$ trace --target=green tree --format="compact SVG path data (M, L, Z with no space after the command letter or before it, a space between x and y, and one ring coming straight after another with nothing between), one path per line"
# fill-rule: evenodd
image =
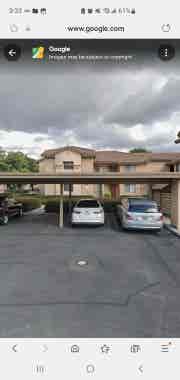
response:
M6 152L2 150L0 150L0 171L8 171L8 166L6 162Z
M38 170L38 164L36 160L21 152L10 152L0 151L0 171L15 172L15 171L24 173L27 172L37 172Z
M145 148L132 148L134 149L130 149L129 152L130 153L151 153L151 151L150 151Z

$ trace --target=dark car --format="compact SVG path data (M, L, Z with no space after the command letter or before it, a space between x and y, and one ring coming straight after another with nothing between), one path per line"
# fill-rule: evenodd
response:
M0 224L6 225L11 217L17 216L20 217L23 215L23 206L22 204L17 202L13 199L9 198L8 197L4 195L0 195Z

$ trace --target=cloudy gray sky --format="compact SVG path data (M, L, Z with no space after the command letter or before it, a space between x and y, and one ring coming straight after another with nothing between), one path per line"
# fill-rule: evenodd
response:
M135 68L127 65L127 69L116 65L98 67L94 65L65 67L65 65L59 66L46 65L40 69L36 67L30 68L24 68L12 71L5 66L1 69L0 80L0 147L9 150L21 150L35 157L39 157L43 150L66 145L77 145L102 149L115 149L126 151L133 147L146 147L154 151L180 151L174 143L176 133L180 128L180 70L174 66L172 71L168 65L163 71L161 66Z

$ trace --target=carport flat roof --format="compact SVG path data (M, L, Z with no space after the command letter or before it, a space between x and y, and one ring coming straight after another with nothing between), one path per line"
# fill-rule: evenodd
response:
M180 180L180 172L165 172L143 173L122 173L113 172L109 173L73 173L55 174L23 173L0 173L0 183L3 184L19 183L26 184L100 184L131 183L164 183L169 184L173 180Z

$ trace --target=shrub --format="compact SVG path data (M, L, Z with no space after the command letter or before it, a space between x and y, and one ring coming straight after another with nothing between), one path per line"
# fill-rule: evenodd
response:
M110 192L106 192L105 194L104 192L104 199L106 199L110 200L111 198L111 193Z
M37 198L31 197L26 197L28 196L22 197L17 196L19 197L14 196L15 200L23 204L23 211L30 211L37 208L41 207L41 200Z
M54 213L58 213L59 211L59 201L55 200L46 200L45 205L45 211L50 213L50 212Z
M105 212L108 213L114 213L116 211L116 207L119 203L120 205L120 200L110 200L104 199L104 201L102 201L102 204Z
M59 200L55 199L57 200L46 200L45 205L45 210L46 212L50 212L59 213L60 200L58 199ZM65 213L67 213L69 212L69 208L70 204L68 200L66 199L64 199L63 204L63 209ZM75 204L78 201L73 199L71 202L71 207L73 208Z
M105 212L109 213L114 212L115 212L116 208L116 205L120 203L120 200L113 201L105 199L104 201L102 200L101 202ZM58 213L59 211L59 199L55 199L53 200L46 200L45 207L45 211L47 212L51 212ZM68 213L69 211L69 202L67 198L64 198L63 207L65 213ZM71 201L72 208L73 208L78 199L73 197ZM81 199L83 198L78 198Z

